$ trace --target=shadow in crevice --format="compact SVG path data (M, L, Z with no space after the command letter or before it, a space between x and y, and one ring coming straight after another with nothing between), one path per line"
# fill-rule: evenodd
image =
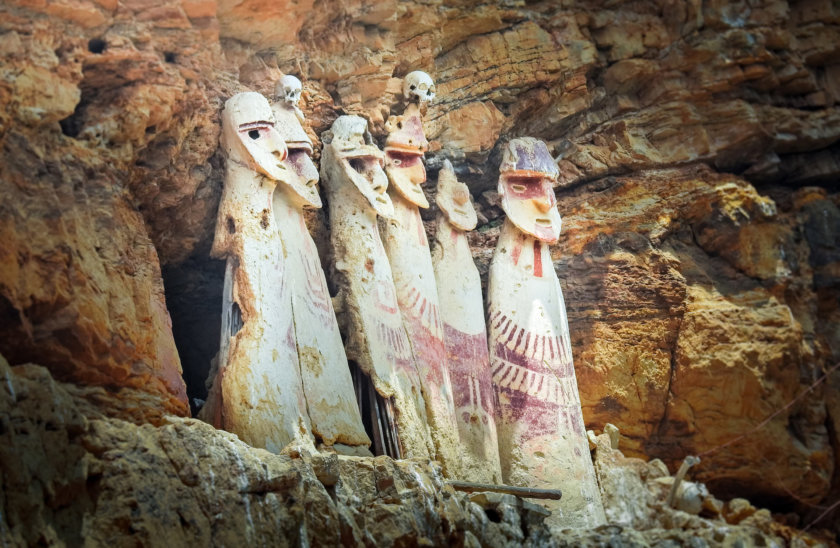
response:
M197 259L193 258L178 265L164 267L162 271L167 306L172 320L172 326L175 343L179 353L191 409L194 415L201 403L195 400L205 400L207 396L206 380L213 360L219 349L225 262L206 258Z

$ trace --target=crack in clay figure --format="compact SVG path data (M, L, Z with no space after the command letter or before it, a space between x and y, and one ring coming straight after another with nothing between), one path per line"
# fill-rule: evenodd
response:
M488 329L493 382L498 396L497 425L503 479L511 485L541 488L560 488L564 494L562 500L546 505L553 511L548 524L564 527L594 527L605 523L605 518L585 432L572 357L564 300L547 245L558 240L561 224L553 189L559 171L545 144L535 138L518 138L509 142L504 151L498 187L503 209L507 215L490 267L488 286Z
M318 171L311 159L312 143L301 124L302 114L296 105L300 97L301 83L296 77L287 74L277 84L277 102L272 106L276 129L285 140L288 149L283 184L278 184L273 196L273 213L285 251L287 283L290 289L297 350L308 414L315 439L343 453L370 454L363 448L370 445L357 405L348 363L335 314L316 246L305 224L303 207L320 208L322 204L317 191Z
M386 123L388 134L385 145L385 170L391 184L388 190L394 209L394 217L383 223L383 240L393 274L398 302L422 384L427 416L436 450L436 457L442 463L446 477L460 477L460 451L451 382L446 362L446 352L433 266L428 242L419 209L430 206L420 185L427 180L422 156L428 148L422 125L420 104L434 98L433 85L428 75L416 70L406 77L404 92L408 103L403 116L391 116Z
M494 395L490 367L480 276L474 263L466 232L475 229L477 218L466 184L457 181L451 164L447 159L438 175L436 202L441 211L437 215L435 241L432 253L446 347L446 358L452 384L464 476L473 481L489 483L502 483L495 420Z
M378 231L377 216L391 217L394 213L393 205L386 192L388 180L382 168L383 153L373 144L364 119L357 116L340 116L322 136L323 143L321 175L328 197L336 282L340 290L335 300L344 329L347 355L370 377L378 394L385 398L393 398L395 413L387 415L396 422L398 445L397 457L428 458L433 454L427 426L425 408L414 360L398 308L391 269ZM375 444L380 445L381 440L375 439Z
M214 378L206 403L199 416L217 427L234 433L247 443L277 453L290 443L313 447L300 374L291 309L291 293L286 274L287 265L272 208L272 196L278 182L286 179L287 146L275 128L271 106L260 93L246 92L234 96L226 102L222 117L221 145L226 155L226 173L211 256L227 260L224 286L222 327L218 374Z

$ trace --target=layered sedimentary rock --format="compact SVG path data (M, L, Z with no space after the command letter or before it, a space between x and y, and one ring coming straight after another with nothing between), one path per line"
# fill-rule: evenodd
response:
M740 498L717 510L728 522L707 520L688 513L662 507L661 497L669 479L660 463L629 459L599 439L598 460L611 501L635 501L639 508L635 521L620 521L636 530L613 527L577 533L551 533L544 523L545 513L536 505L505 495L486 493L465 496L446 486L438 468L426 462L297 453L278 456L244 444L234 436L196 420L170 416L164 424L140 426L103 414L102 401L112 402L101 388L56 383L45 368L31 364L10 368L0 356L0 413L6 426L0 433L0 469L4 470L0 483L4 496L0 500L0 539L7 545L78 544L209 545L237 545L243 542L342 546L383 545L529 546L603 544L606 540L651 544L666 538L686 544L695 536L710 541L779 543L797 533L768 519L768 510L759 510ZM617 504L609 509L619 515L627 508Z
M161 294L160 263L186 378L204 378L218 340L218 315L206 303L221 301L221 266L207 259L223 175L217 149L222 102L236 92L251 89L270 95L281 72L299 74L305 82L301 106L317 135L340 113L364 113L378 138L401 90L399 78L418 67L435 73L440 99L426 113L430 178L447 157L474 196L481 226L470 237L481 275L485 275L500 216L495 186L499 137L531 135L548 141L562 171L558 200L566 230L552 252L565 294L585 421L597 429L607 420L619 425L627 454L663 457L672 467L688 452L705 452L756 427L840 359L838 287L840 217L837 191L840 81L837 9L831 2L609 2L449 3L297 3L169 1L78 2L7 2L0 6L0 141L4 157L1 169L0 349L13 364L37 361L65 380L109 387L100 400L134 421L160 420L163 410L187 412ZM761 430L706 457L697 469L712 489L765 496L785 508L836 496L837 447L830 434L840 421L836 373ZM322 249L325 231L317 222L311 228ZM108 399L126 384L143 390Z

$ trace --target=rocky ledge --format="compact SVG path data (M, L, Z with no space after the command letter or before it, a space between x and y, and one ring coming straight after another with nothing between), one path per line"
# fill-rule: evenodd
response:
M752 546L815 545L819 540L773 520L771 514L738 498L725 504L706 493L702 485L683 481L675 510L664 504L674 480L663 463L623 457L608 433L593 439L596 466L610 524L592 531L550 530L544 523L547 512L539 505L502 493L458 493L446 484L435 462L311 454L291 448L279 455L245 445L234 436L196 420L165 415L158 426L131 422L111 416L115 411L124 416L118 397L98 388L84 388L55 381L47 369L32 364L11 367L0 357L0 491L0 534L4 546L179 546L304 545L349 546L713 546Z

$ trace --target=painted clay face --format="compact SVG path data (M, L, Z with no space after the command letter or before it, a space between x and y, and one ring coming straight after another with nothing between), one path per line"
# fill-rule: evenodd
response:
M553 185L559 175L559 171L545 144L537 139L525 137L511 140L506 147L500 170L498 191L502 199L502 208L516 227L543 242L550 243L557 241L561 228L561 218L556 206L556 200L553 189Z
M319 177L316 169L305 149L289 149L288 159L284 164L284 173L280 181L286 184L291 188L303 207L321 208L322 204L317 187Z
M345 173L380 216L390 218L394 215L393 204L386 192L388 184L388 178L383 170L383 154L373 142L367 128L367 123L362 117L346 115L338 118L332 125L332 140L328 145Z
M393 149L386 149L386 165L389 178L402 197L421 208L428 208L429 204L421 186L426 180L426 174L422 159L422 154L403 152Z
M285 163L286 175L281 181L288 185L296 196L302 207L321 208L322 203L316 186L319 180L318 171L311 159L312 149L311 142L301 124L302 115L296 105L300 97L301 83L296 77L287 74L279 80L276 86L276 94L279 104L275 106L274 112L277 130L284 138L288 147L288 159Z
M302 92L302 83L298 78L292 75L285 75L276 83L275 94L277 101L283 101L290 106L297 106Z
M249 167L275 180L282 180L286 169L283 163L288 154L285 142L274 126L274 117L269 103L261 94L254 92L246 92L235 95L226 102L223 114L223 143L229 158L243 159Z
M421 187L426 180L426 172L422 160L424 152L428 149L428 142L425 137L419 107L415 104L409 104L403 116L391 116L386 124L387 136L385 146L385 154L386 170L390 180L403 198L422 208L428 208L429 204Z
M467 231L474 229L477 223L477 216L474 208L470 200L470 194L467 185L458 181L450 162L446 159L443 166L438 175L436 202L451 224L460 230Z
M434 100L436 94L436 90L434 82L428 74L422 71L413 71L404 78L403 87L403 92L406 99L410 101L425 102L430 102Z

